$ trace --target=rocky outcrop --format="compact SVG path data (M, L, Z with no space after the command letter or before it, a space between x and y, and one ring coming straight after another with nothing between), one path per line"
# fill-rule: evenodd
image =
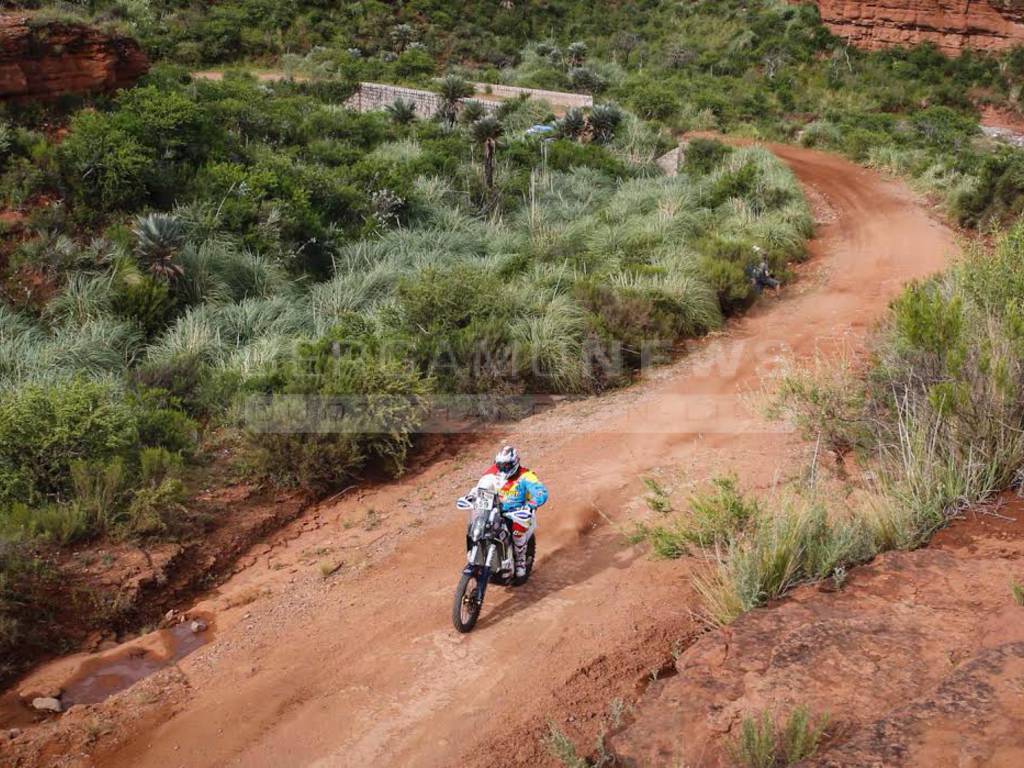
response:
M834 34L849 40L859 47L874 49L897 45L908 46L926 42L934 43L944 53L955 55L968 48L989 51L1000 50L1024 43L1024 0L815 0L823 21Z
M940 534L929 549L883 554L871 564L853 571L840 592L833 585L805 586L777 605L749 613L727 628L707 634L687 649L636 704L634 721L608 740L621 765L657 768L682 765L723 768L737 765L730 752L744 719L766 712L780 720L801 704L815 715L830 715L825 743L814 759L799 764L807 768L960 768L967 766L1018 767L1024 754L1024 610L1012 596L1011 581L1021 578L1024 555L1024 502L1015 499L998 510L1005 517L971 517Z
M130 86L149 69L149 61L136 42L129 38L111 35L85 25L59 22L44 22L24 14L0 14L0 100L47 99L69 94L109 90Z

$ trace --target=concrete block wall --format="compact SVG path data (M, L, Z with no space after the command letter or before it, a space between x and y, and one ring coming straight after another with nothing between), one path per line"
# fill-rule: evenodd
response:
M585 94L570 93L495 84L475 83L476 93L487 94L504 99L515 98L523 94L527 94L532 98L546 101L555 106L589 108L593 106L593 96Z
M359 89L346 101L345 107L362 112L381 110L400 99L411 102L420 118L430 118L436 114L441 104L441 99L435 92L385 84L364 82L360 84ZM479 102L487 113L492 113L497 110L501 100L517 97L522 94L527 94L532 98L549 102L552 106L589 108L593 106L593 97L589 95L551 91L493 84L475 83L476 92L482 96L486 94L493 98L465 99Z
M441 97L430 91L414 89L391 85L374 83L361 83L358 90L346 101L345 106L356 111L363 112L381 110L400 99L413 104L419 118L430 118L436 114L442 102ZM486 112L495 112L499 103L479 100Z

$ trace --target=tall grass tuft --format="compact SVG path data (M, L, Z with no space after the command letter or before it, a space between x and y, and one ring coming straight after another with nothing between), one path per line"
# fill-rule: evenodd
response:
M797 764L815 754L825 734L830 719L826 714L814 720L807 707L801 706L793 709L780 727L771 713L766 710L759 716L745 716L740 725L739 734L731 744L730 752L736 764L745 768L783 768Z
M523 345L529 374L541 383L550 382L552 392L563 393L576 393L588 391L590 384L583 354L583 344L586 328L586 318L581 308L566 296L555 296L544 308L541 314L521 318L513 330L513 337Z

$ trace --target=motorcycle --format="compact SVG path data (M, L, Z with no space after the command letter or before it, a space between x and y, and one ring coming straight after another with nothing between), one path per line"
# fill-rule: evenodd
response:
M455 506L470 513L466 536L467 562L455 592L452 616L455 629L462 633L470 633L477 621L489 583L505 586L518 586L526 582L531 574L536 552L536 533L528 540L526 555L526 574L520 578L516 578L511 522L520 511L515 510L502 512L499 480L491 474L482 478L474 491L458 500Z

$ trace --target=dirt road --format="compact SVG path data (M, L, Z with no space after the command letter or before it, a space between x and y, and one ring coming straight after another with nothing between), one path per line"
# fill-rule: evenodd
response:
M551 761L537 741L551 718L572 738L591 743L618 699L629 699L688 645L694 635L686 561L658 562L627 542L612 522L626 520L641 491L640 478L664 468L682 468L694 485L727 468L734 468L748 487L765 487L800 470L807 446L758 419L744 398L782 358L856 347L903 283L936 271L955 250L953 237L903 185L836 158L797 147L772 147L792 168L818 204L822 224L798 283L777 300L768 300L723 333L696 346L690 355L627 391L555 408L400 482L328 505L252 555L251 564L197 607L216 617L217 640L166 675L156 676L87 714L102 726L86 746L58 740L65 764L116 766L425 766L542 765ZM551 489L552 502L540 512L540 561L530 585L517 591L491 590L477 630L461 637L449 625L451 595L462 561L463 520L451 501L474 483L498 441L515 441ZM321 575L341 562L334 576Z

